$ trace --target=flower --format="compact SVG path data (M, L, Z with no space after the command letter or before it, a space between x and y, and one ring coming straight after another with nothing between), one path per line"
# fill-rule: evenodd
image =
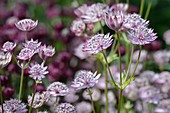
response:
M41 46L38 53L41 59L46 60L49 58L51 58L55 53L55 48L51 47L53 46L49 46L43 45L45 46Z
M113 40L112 38L111 40L112 36L113 35L109 36L110 34L109 33L105 35L103 34L99 34L92 36L92 38L86 41L83 47L83 51L86 52L93 54L95 54L103 50L108 48L112 43L112 39Z
M22 20L18 21L20 22L15 23L15 25L19 30L24 31L30 31L34 29L38 24L38 20L35 21L30 19L24 19Z
M93 101L99 101L97 100L101 99L101 95L100 90L96 88L92 88L91 91L94 93L91 94L93 99ZM82 95L84 99L89 100L90 100L90 97L89 92L85 91L84 91Z
M78 113L91 113L92 112L92 108L90 103L83 101L81 102L76 105L76 109Z
M50 113L46 111L38 111L40 112L36 112L39 113Z
M169 40L170 34L170 29L166 31L163 33L163 38L166 44L169 45L170 45L170 38Z
M94 23L100 21L104 19L105 11L106 13L109 9L109 8L106 4L98 3L97 4L93 4L90 6L88 8L85 12L81 17L85 23Z
M10 63L10 62L12 58L12 54L9 52L5 53L2 51L0 51L0 67L1 69Z
M5 52L9 52L14 51L12 50L16 47L16 43L10 42L8 41L4 43L1 50Z
M62 103L58 105L55 110L56 112L57 113L77 113L75 107L72 105L68 103Z
M48 86L47 91L53 96L64 96L68 94L69 92L69 91L68 87L64 84L60 82L54 82Z
M113 12L107 12L105 16L105 22L107 26L111 29L115 31L124 31L123 23L124 21L124 17L125 17L122 11L115 11Z
M71 25L71 28L70 28L73 33L75 33L76 36L81 36L85 29L85 27L86 27L84 22L80 19L77 19L73 21Z
M47 67L46 65L44 68L44 63L41 63L41 65L37 63L33 64L30 64L32 65L28 68L30 69L29 72L30 75L29 76L35 80L41 81L44 77L45 79L45 75L48 74Z
M4 113L26 113L27 111L26 105L20 101L16 99L11 99L7 101L5 101L4 105L3 103Z
M18 56L16 57L20 60L27 60L31 58L35 53L35 51L30 50L32 49L27 48L23 48L20 52Z
M41 107L44 103L44 102L48 101L49 97L49 93L48 92L44 92L42 93L36 92L35 95L32 106L33 108L37 108ZM32 98L32 96L28 96L28 105L31 106Z
M116 11L114 10L119 11L123 11L124 12L128 10L129 5L127 4L121 3L116 4L112 5L110 9L108 10L112 11Z
M139 26L135 29L131 30L128 31L128 38L131 42L133 44L139 45L143 45L148 44L155 40L157 38L156 33L153 33L153 30L144 26Z
M75 76L74 81L73 81L71 86L77 90L82 89L93 87L98 81L98 80L101 75L102 74L97 74L97 70L95 73L93 73L90 71L85 70L81 70L77 72Z
M23 43L23 47L26 48L31 49L31 50L35 52L33 53L38 53L40 45L41 45L41 42L38 43L38 40L34 41L32 38L30 41L26 41L26 43Z
M88 8L87 4L84 4L75 10L74 9L74 13L76 14L76 16L80 17L85 14L85 13Z
M170 105L169 107L170 103L170 99L164 99L160 101L155 109L155 113L169 113L170 109Z

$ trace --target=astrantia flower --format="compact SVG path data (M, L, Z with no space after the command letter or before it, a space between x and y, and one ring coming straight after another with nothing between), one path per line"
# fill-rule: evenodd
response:
M0 68L2 68L9 64L9 62L10 62L12 58L12 54L8 52L9 53L5 53L1 51L0 52Z
M129 6L127 5L129 4L120 3L119 4L115 4L112 6L111 6L110 10L113 11L121 11L126 12L127 11Z
M97 70L95 73L93 73L90 71L85 70L81 70L77 72L75 76L74 81L73 81L71 86L77 90L82 89L93 87L98 81L98 80L101 75L102 74L97 74Z
M128 38L131 42L133 44L139 45L143 45L151 43L153 41L157 38L156 33L153 33L153 30L149 28L143 26L139 26L135 29L131 30L128 31Z
M50 113L46 111L38 111L40 112L36 112L39 113Z
M35 21L30 19L25 19L21 20L19 22L15 23L15 25L19 30L26 31L30 31L34 29L37 25L38 24L38 20Z
M85 13L88 8L87 4L85 4L79 7L75 10L74 9L74 13L76 14L76 16L80 17Z
M104 19L105 12L108 12L109 8L106 4L98 3L96 4L94 4L88 7L88 8L85 12L85 14L81 16L81 17L85 23L94 23L98 21L100 21Z
M91 113L92 112L92 108L90 103L85 101L81 101L83 102L77 103L76 108L77 112L80 113Z
M9 52L14 51L12 50L16 47L16 43L10 42L8 41L4 43L1 50L5 52Z
M41 59L46 60L49 58L51 58L55 53L55 48L51 47L53 46L48 46L45 45L41 46L38 53Z
M54 82L48 86L47 91L53 96L63 96L67 95L69 91L68 87L64 84L60 82Z
M4 105L3 103L4 113L26 113L27 111L26 105L20 101L16 99L11 99L7 101L5 101Z
M44 92L42 93L36 92L35 95L33 102L32 108L33 107L34 108L38 108L42 106L44 103L44 102L48 101L49 97L49 93L48 92ZM28 105L31 106L32 98L32 96L28 96Z
M36 52L28 48L23 48L20 52L18 56L16 57L20 60L27 60L31 58L35 53Z
M99 34L95 35L90 39L86 41L83 47L83 51L86 52L87 50L88 53L95 54L103 50L108 48L112 43L113 38L112 40L111 38L113 37L108 35L111 35L109 33L105 35L103 34Z
M81 36L85 29L85 24L81 19L77 19L73 21L70 29L71 29L72 32L75 33L76 36Z
M158 113L169 113L170 109L170 99L164 99L160 101L155 109L155 111L153 112Z
M122 11L113 11L115 12L110 12L106 13L105 18L105 22L107 26L111 29L115 31L124 31L123 23L124 21L124 17L125 17Z
M41 45L41 42L38 42L38 40L34 41L32 38L30 41L26 41L26 43L23 43L23 47L26 48L31 49L31 50L35 52L33 53L38 53L40 45Z
M77 113L75 107L72 105L68 103L62 103L58 105L55 110L56 113Z
M41 65L37 63L33 64L32 63L30 67L29 70L30 68L29 73L30 75L29 76L35 80L41 81L44 77L45 79L45 75L48 74L47 67L46 65L44 68L44 63L41 63Z

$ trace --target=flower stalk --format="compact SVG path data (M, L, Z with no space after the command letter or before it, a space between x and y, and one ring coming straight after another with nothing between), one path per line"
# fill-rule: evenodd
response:
M90 89L88 87L87 90L89 94L91 101L93 113L97 113L95 111L94 102L92 97L92 93Z
M24 73L25 68L23 66L21 69L21 73L20 86L19 95L18 100L21 100L22 92L23 85Z
M0 104L1 102L2 113L4 113L3 104L3 99L2 90L1 79L0 82Z

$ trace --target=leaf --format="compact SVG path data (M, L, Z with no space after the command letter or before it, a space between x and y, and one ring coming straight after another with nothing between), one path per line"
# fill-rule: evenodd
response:
M136 78L133 77L129 79L124 83L123 84L121 87L121 89L123 89L131 83L131 81L132 81Z

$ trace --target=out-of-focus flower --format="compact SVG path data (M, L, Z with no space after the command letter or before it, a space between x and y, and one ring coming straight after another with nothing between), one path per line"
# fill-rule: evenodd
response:
M143 68L143 64L141 63L139 63L134 74L135 75L139 75L141 71ZM130 69L130 74L132 74L134 70L136 64L134 63L132 63Z
M68 94L69 92L69 91L68 87L64 84L60 82L54 82L48 86L47 91L51 94L49 95L56 96L64 96Z
M74 81L73 81L71 86L77 90L82 89L93 87L98 81L98 80L101 75L102 74L97 74L97 70L95 73L93 73L90 71L85 70L81 70L77 72L75 76Z
M123 26L124 19L124 15L122 11L115 11L113 12L108 12L105 16L105 22L107 26L111 29L115 31L124 31L125 30Z
M12 54L9 52L5 53L2 51L0 51L0 68L2 68L9 64L12 58Z
M33 108L37 108L41 107L44 103L44 102L48 101L49 97L49 93L48 92L44 92L42 93L36 92L35 95L32 106ZM28 96L28 105L31 106L32 98L32 96Z
M166 30L168 31L164 32L163 37L167 45L170 45L170 30Z
M98 83L96 85L97 88L104 90L105 88L105 84L106 86L105 82L105 78L104 77L100 77L102 78L99 78ZM108 84L108 89L110 89L114 87L110 84Z
M153 83L155 81L156 77L157 75L158 77L158 74L154 72L149 70L144 70L146 71L143 71L140 75L141 78L145 78L151 83Z
M39 113L50 113L46 111L38 111L40 112L36 112Z
M149 51L156 51L160 50L162 45L160 41L158 40L156 40L150 43L151 44L144 45L144 48L148 50Z
M117 101L115 96L113 92L112 91L108 91L108 96L109 98L108 102L111 104L116 104ZM105 104L106 100L106 97L104 93L102 96L102 100L101 98L102 102L102 104Z
M0 79L1 83L2 86L7 84L9 80L9 77L6 75L0 75Z
M148 53L146 50L141 50L141 53L139 61L140 62L146 61L148 56L147 57ZM132 58L133 62L136 62L138 58L139 50L137 51L135 51Z
M5 52L12 52L15 47L16 47L16 43L10 42L8 41L4 43L1 50Z
M139 76L140 77L136 77L134 83L135 81L135 85L139 88L141 87L148 86L150 84L148 78L143 77Z
M76 102L79 98L79 96L78 96L73 88L69 88L69 92L68 95L65 96L64 99L66 102L72 103Z
M32 38L30 41L25 41L27 42L23 43L23 47L26 48L31 49L31 50L35 52L33 53L38 53L40 45L41 45L41 42L38 42L38 40L34 41Z
M170 105L169 107L170 103L170 99L165 99L160 101L155 109L155 113L169 113L170 109Z
M35 52L28 48L23 48L20 52L18 56L16 57L20 60L27 60L31 58L35 53Z
M71 28L70 28L73 33L77 36L81 36L84 31L86 27L84 22L80 19L77 19L73 21L71 25Z
M77 15L75 16L82 17L80 16L84 15L88 8L87 4L83 4L83 5L79 7L75 10L74 9L74 13Z
M160 73L159 76L156 77L154 82L157 84L163 85L165 83L170 83L170 73L168 71L164 71Z
M5 101L4 105L3 103L4 113L26 113L27 111L26 105L20 101L16 99L11 99L7 101Z
M85 12L81 17L85 23L93 23L103 20L104 18L105 13L108 12L109 8L106 4L98 3L97 4L93 4L90 6L88 8Z
M77 112L74 106L68 103L62 103L58 105L55 110L56 113L77 113Z
M35 21L30 19L24 19L22 20L21 20L16 23L15 24L15 25L19 30L24 31L30 31L34 29L38 24L38 20Z
M11 87L8 86L4 88L3 92L4 96L8 99L11 98L15 91L13 91L15 90Z
M112 5L110 9L108 10L113 11L119 11L126 12L128 9L129 5L127 4L121 3L116 4Z
M98 101L100 99L101 95L100 90L96 88L94 88L90 91L92 91L92 95L93 101ZM90 97L87 91L84 91L83 93L83 97L88 100L90 100Z
M83 101L79 103L76 103L78 104L74 107L76 107L77 113L91 113L92 112L92 108L90 103Z
M156 33L153 33L153 29L148 28L144 26L139 26L135 29L131 30L128 31L128 39L133 43L131 44L139 45L143 45L148 44L155 40L157 38Z
M53 46L48 46L44 45L39 48L39 52L38 53L41 59L46 60L52 57L55 53L55 48L51 47Z
M47 89L45 88L44 84L40 83L42 84L38 83L40 84L37 84L37 87L36 84L33 84L32 91L34 91L36 87L36 91L36 92L40 92L41 93Z
M48 74L47 67L46 65L44 68L44 63L41 63L41 65L37 63L33 64L32 63L30 67L29 68L29 73L30 75L29 76L35 80L41 81L44 77L45 79L45 75Z
M99 34L92 36L92 38L86 41L83 47L83 51L86 52L93 54L95 54L103 50L108 48L112 43L113 39L112 38L112 34L110 37L110 33L109 33L105 35L103 34Z

